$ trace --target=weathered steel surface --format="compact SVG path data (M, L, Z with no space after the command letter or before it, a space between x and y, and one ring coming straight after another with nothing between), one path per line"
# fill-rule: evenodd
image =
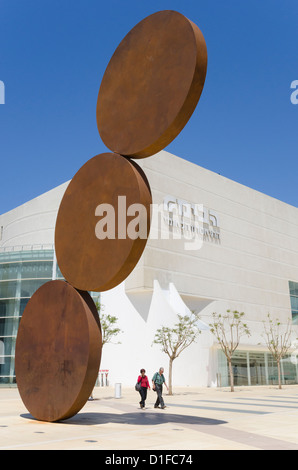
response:
M99 90L97 106L97 122L99 133L104 143L111 151L135 158L147 157L165 148L181 131L191 116L199 100L204 84L207 67L207 50L204 38L199 28L179 12L167 10L155 13L144 19L131 30L118 46L107 67Z
M121 283L130 273L138 262L147 242L150 226L152 195L146 176L136 163L126 157L141 158L147 157L163 149L179 134L193 113L203 89L207 66L207 52L204 37L197 26L177 11L161 11L146 18L134 27L117 48L106 70L100 87L97 104L97 125L102 140L113 153L103 153L87 161L72 179L63 197L58 213L55 232L55 247L58 264L66 281L51 281L39 288L27 304L21 320L16 343L16 378L22 400L31 414L39 420L54 421L66 419L77 413L86 402L95 383L100 364L102 341L100 324L95 305L87 291L105 291ZM136 203L145 210L139 212L129 211ZM141 236L132 236L131 227L139 228ZM102 220L106 219L106 237L103 231ZM103 211L103 203L107 209Z
M84 406L94 387L100 364L102 344L101 330L97 311L93 301L87 292L79 292L66 282L58 280L46 283L38 289L27 304L20 323L16 344L15 366L17 383L21 397L28 410L36 419L44 421L55 421L67 419L75 414Z
M137 263L145 247L150 228L150 207L152 200L149 184L143 172L136 163L120 155L108 153L104 153L96 156L89 160L75 175L67 188L62 200L58 213L55 232L55 247L58 264L65 279L76 288L88 291L103 291L113 288L124 280L130 273ZM141 215L141 224L146 230L145 238L132 239L127 232L128 225L139 214L127 216L127 210L133 204L141 204L145 210ZM103 239L99 239L96 233L96 225L103 218L96 215L96 207L103 204L111 205L106 214L102 212L107 222L107 236ZM122 196L119 204L118 196ZM113 239L113 223L115 227Z

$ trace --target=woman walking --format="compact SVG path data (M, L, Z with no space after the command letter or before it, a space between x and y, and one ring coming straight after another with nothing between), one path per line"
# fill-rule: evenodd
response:
M141 401L139 402L141 409L145 408L145 401L147 397L147 389L150 388L148 377L145 374L145 369L141 369L140 372L141 375L139 375L137 382L141 384L141 389L139 392L141 397Z

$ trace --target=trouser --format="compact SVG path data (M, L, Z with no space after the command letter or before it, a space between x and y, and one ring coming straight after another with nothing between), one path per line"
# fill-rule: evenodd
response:
M162 392L163 388L162 384L155 384L155 389L157 394L157 398L155 404L156 407L160 405L158 404L160 404L162 408L164 405L164 401L162 396Z
M145 406L145 401L147 397L147 388L145 387L141 387L141 389L139 393L140 393L141 398L140 405Z

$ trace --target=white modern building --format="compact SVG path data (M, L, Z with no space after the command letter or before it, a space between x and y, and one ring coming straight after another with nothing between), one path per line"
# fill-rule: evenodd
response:
M229 383L227 361L208 326L213 312L224 313L229 309L243 312L252 336L241 338L241 342L233 358L233 366L236 373L236 385L252 385L277 383L276 364L265 345L263 334L263 325L268 313L285 325L290 318L297 338L298 320L298 209L163 151L155 155L137 162L144 170L151 186L154 206L150 236L142 257L134 270L124 282L114 289L100 294L104 312L116 316L122 332L114 340L115 344L105 344L100 368L109 370L108 382L134 386L140 368L144 367L149 377L162 365L168 374L168 358L157 345L152 345L156 331L162 326L173 326L177 321L177 314L186 314L193 310L200 315L199 327L202 331L197 340L173 362L173 385L206 386L225 386ZM58 207L68 183L66 183L0 216L0 384L14 383L14 347L18 324L25 306L33 292L44 282L61 277L54 253L54 230ZM282 380L287 383L298 383L298 367L292 355L282 360Z

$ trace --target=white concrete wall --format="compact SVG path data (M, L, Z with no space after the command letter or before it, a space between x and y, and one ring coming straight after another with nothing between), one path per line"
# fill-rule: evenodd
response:
M16 247L26 245L54 245L54 232L58 207L65 191L69 183L67 182L4 214L0 215L0 228L3 227L2 232L2 237L0 240L0 249L7 249L11 247Z
M183 240L149 240L144 255L144 288L152 288L154 279L158 279L163 287L167 288L168 282L173 282L180 294L221 301L239 309L244 308L251 321L258 321L265 310L279 316L284 320L290 316L289 280L298 282L298 209L268 196L239 184L165 152L140 161L152 187L154 203L162 203L164 196L168 194L196 203L202 203L220 215L220 241L205 241L201 249L196 251L185 251ZM134 272L127 280L127 289L133 290L138 284Z
M115 343L119 340L122 344L108 344L104 346L102 359L101 368L110 370L110 380L112 384L118 382L128 385L134 384L141 368L145 368L150 380L160 366L164 366L166 379L168 379L169 359L167 355L161 351L160 346L153 344L155 333L162 325L173 326L178 321L177 314L169 300L170 292L162 290L159 283L155 280L153 292L147 298L147 302L142 302L142 296L131 294L126 294L124 283L109 291L101 294L101 301L104 306L104 312L118 317L118 326L124 331L115 338ZM210 342L210 331L202 331L198 338L197 342L187 349L173 362L173 385L206 385L208 378L208 362Z

